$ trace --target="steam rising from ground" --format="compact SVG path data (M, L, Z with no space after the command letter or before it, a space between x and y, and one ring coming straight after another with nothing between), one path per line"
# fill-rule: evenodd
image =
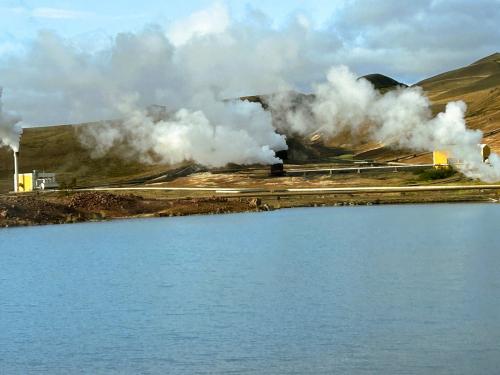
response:
M270 114L263 111L259 104L238 102L228 103L214 102L206 111L182 109L156 118L145 110L130 108L124 110L125 120L118 125L109 123L102 127L90 127L82 134L82 142L94 150L94 156L102 156L114 145L126 142L129 147L130 156L137 155L143 163L155 163L159 162L173 164L188 160L211 167L222 167L230 162L241 164L272 164L282 162L275 155L275 151L283 150L287 148L284 136L277 134L271 124Z
M10 146L15 153L19 150L19 144L20 138L22 131L21 118L15 115L8 112L3 112L2 93L2 88L0 88L0 146Z
M294 69L301 60L285 65L285 58L298 56L300 52L296 47L282 57L278 51L284 47L302 43L294 40L298 33L274 33L263 27L258 36L245 27L232 29L224 34L195 38L185 45L174 47L160 28L151 27L137 34L127 33L119 34L109 47L95 54L89 54L51 32L42 32L26 56L11 59L4 67L0 66L0 74L18 106L29 119L36 123L73 123L99 121L106 119L124 119L121 127L112 122L83 134L83 143L93 150L95 155L101 155L123 140L129 141L130 147L124 156L149 162L166 162L173 163L184 160L193 160L208 166L220 166L230 163L250 164L279 162L273 153L287 148L284 137L276 132L272 125L271 118L258 104L227 101L245 94L285 88L288 84L281 74L283 67ZM168 116L156 122L148 118L146 108L153 103L167 106ZM278 54L271 58L268 53L272 49ZM255 51L255 44L263 45ZM266 57L268 67L263 69Z
M331 68L328 74L326 83L315 85L314 96L304 100L297 104L293 95L286 94L274 96L269 103L273 111L285 115L277 117L277 128L301 135L308 135L312 133L320 133L328 139L344 131L350 131L354 137L367 133L370 139L394 148L407 148L418 151L448 150L452 157L458 160L457 166L467 176L488 181L500 181L500 164L497 155L490 156L490 165L484 164L478 146L482 139L482 132L466 129L465 119L466 105L461 101L448 103L446 110L433 118L430 109L430 102L419 87L400 88L382 95L366 79L359 79L345 66Z

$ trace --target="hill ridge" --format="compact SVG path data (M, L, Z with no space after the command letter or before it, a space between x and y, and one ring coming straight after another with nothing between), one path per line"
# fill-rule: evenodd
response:
M500 52L495 52L495 53L480 59L470 64L470 66L489 61L493 61L499 63L500 63Z

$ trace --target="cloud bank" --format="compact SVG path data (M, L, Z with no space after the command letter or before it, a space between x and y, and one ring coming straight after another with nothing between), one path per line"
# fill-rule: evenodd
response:
M334 18L329 26L332 32L337 33L343 42L342 55L342 63L349 65L360 73L381 72L407 83L412 83L427 77L468 64L475 60L498 51L500 36L500 2L496 0L431 0L407 1L389 0L375 3L371 0L354 0L348 2Z

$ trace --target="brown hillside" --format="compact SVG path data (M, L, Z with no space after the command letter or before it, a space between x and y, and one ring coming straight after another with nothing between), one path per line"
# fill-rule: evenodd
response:
M25 129L21 140L20 155L20 173L26 173L36 170L57 173L59 182L70 184L76 182L79 186L96 185L107 183L116 183L160 175L169 168L164 165L145 165L133 160L125 160L118 155L119 150L113 148L110 153L102 158L92 158L90 152L82 146L78 138L78 133L81 127L88 126L100 126L97 124L90 125L41 127ZM13 159L11 150L3 146L0 150L0 193L12 189Z
M482 130L485 134L485 141L491 145L495 151L500 152L500 132L496 132L500 127L500 53L496 53L477 61L467 66L450 72L444 73L417 83L417 85L422 87L435 105L435 110L442 109L448 101L462 100L468 104L467 123L470 128Z
M449 101L461 100L467 103L468 107L466 118L469 128L482 130L485 135L484 142L489 144L495 152L500 152L500 53L494 53L467 66L426 79L415 85L422 87L433 104L433 113L441 112ZM359 157L366 157L366 155L381 160L389 160L411 162L431 162L430 154L425 155L419 154L416 158L411 158L412 152L401 151L399 157L392 151L378 145L373 145L371 149L366 147L359 150Z

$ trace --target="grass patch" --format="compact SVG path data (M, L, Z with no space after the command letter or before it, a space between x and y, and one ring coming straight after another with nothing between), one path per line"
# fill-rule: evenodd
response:
M418 176L420 181L430 181L444 179L454 176L456 172L453 168L449 167L447 168L432 168L420 171L415 172Z
M336 157L336 159L349 160L353 160L354 158L354 154L348 153L347 154L343 154Z

